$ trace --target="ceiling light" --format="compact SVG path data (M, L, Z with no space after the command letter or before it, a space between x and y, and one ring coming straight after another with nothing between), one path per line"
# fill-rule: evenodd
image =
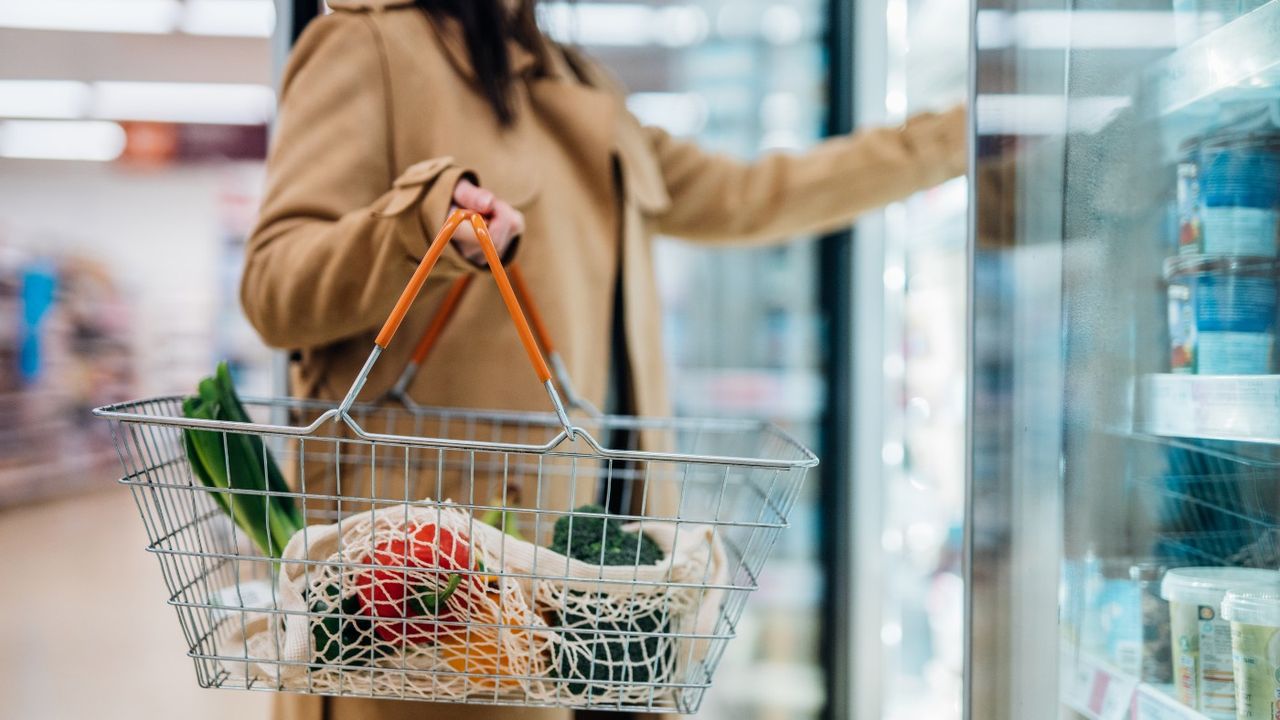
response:
M87 111L91 92L88 84L76 81L44 80L0 80L0 117L58 119L74 119L83 117Z
M24 159L41 159L99 161L110 161L119 157L125 148L126 140L125 132L121 126L114 122L89 121L9 120L0 122L0 157Z
M188 123L255 125L268 123L274 114L275 93L267 86L244 84L130 82L101 82L95 84L95 96L91 114L97 118L116 120L141 120Z
M0 27L46 30L154 34L165 34L179 31L199 35L247 37L271 37L275 24L275 8L272 0L188 0L184 3L177 0L0 0Z
M976 123L978 135L1041 135L1056 136L1071 132L1095 132L1101 129L1119 113L1131 105L1131 98L1124 96L1095 96L1068 98L1058 95L1003 94L984 94L977 97Z
M1176 46L1174 26L1175 13L1164 11L1128 11L1106 10L1085 11L1033 10L1010 12L995 10L980 10L976 22L978 47L985 50L1012 47L1028 49L1166 49Z
M0 0L0 27L31 29L157 34L172 32L176 25L182 6L177 0Z
M51 80L0 80L0 118L81 119L156 121L164 122L238 125L259 125L268 123L274 115L275 94L268 86L243 84L131 82L103 82L91 83Z
M1037 10L1018 13L1015 23L1019 46L1034 49L1163 49L1176 47L1174 31L1174 13L1159 11L1071 11Z

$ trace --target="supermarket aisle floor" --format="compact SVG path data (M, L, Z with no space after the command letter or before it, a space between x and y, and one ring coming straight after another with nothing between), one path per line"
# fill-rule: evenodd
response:
M0 513L0 551L7 580L0 596L0 717L9 720L115 719L144 720L179 717L185 720L254 720L267 717L267 694L198 689L175 614L164 602L166 595L155 558L144 551L145 535L128 491L114 486L72 498Z

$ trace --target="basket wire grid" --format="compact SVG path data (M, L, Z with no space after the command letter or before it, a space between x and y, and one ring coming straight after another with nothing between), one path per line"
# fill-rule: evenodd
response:
M95 412L111 421L125 474L162 573L201 686L502 705L579 707L650 712L696 712L757 578L816 457L783 430L764 422L604 416L576 395L514 267L511 272L556 375L546 365L480 217L457 212L439 233L342 404L292 399L246 400L251 423L184 418L181 396L110 405ZM398 404L354 402L366 378L458 223L470 218L554 413L489 412L420 407L403 392L463 291L466 280L454 287L390 396ZM184 431L216 433L225 455L240 436L260 436L262 473L275 458L290 477L290 491L250 489L231 476L227 487L206 486L193 474L184 443ZM640 542L631 566L604 567L604 542L599 564L571 562L575 526L594 527L602 521L657 538L668 556L664 565L640 566ZM267 508L268 499L292 502L306 520L279 559L259 550L219 505ZM412 584L440 591L447 570L411 561L410 550L423 527L434 525L430 550L441 558L447 529L469 546L466 565L448 567L447 577L459 591L442 608L439 594L432 595L435 620L409 607ZM569 539L563 556L548 550L559 523ZM606 515L574 509L591 500L621 511ZM389 589L400 588L394 613L378 602ZM384 556L389 538L400 543L390 564ZM572 419L560 400L557 383L576 411Z

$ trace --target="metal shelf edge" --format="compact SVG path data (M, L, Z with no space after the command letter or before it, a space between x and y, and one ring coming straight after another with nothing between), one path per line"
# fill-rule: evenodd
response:
M1280 375L1244 376L1222 376L1159 374L1150 374L1139 377L1136 384L1133 428L1135 432L1168 437L1177 437L1273 445L1280 445Z
M1216 94L1235 88L1246 87L1249 80L1280 65L1280 0L1272 1L1211 32L1155 64L1146 74L1146 85L1151 91L1149 110L1159 117L1175 113Z

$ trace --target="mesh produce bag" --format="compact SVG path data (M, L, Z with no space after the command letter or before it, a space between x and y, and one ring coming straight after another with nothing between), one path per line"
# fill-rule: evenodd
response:
M277 583L278 612L247 614L245 621L225 623L223 631L231 647L242 646L246 662L228 664L228 671L275 683L280 689L331 694L377 694L445 701L482 697L529 700L552 704L660 703L689 663L703 659L706 641L694 637L713 633L723 592L705 587L727 582L726 561L712 527L644 521L642 530L665 552L662 562L645 566L602 566L583 562L508 535L473 519L469 511L447 502L363 512L332 525L311 526L293 536L285 550Z
M545 563L539 557L539 575L555 575L556 563L568 564L558 577L535 581L535 605L546 613L555 632L553 676L559 679L553 689L555 697L570 704L647 704L659 702L676 689L670 686L684 676L689 664L704 658L708 635L713 633L723 598L723 590L705 588L727 582L726 562L711 526L647 522L624 526L624 530L645 532L664 552L664 561L650 566L603 566L571 560L553 552Z

